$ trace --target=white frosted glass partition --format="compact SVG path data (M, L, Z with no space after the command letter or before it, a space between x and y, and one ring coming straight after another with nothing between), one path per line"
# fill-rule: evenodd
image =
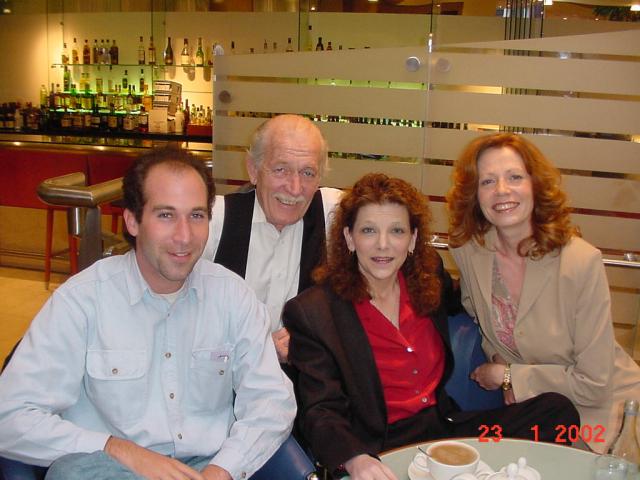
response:
M526 40L437 45L431 54L425 46L264 55L225 56L218 60L213 92L216 105L214 156L214 176L227 187L246 180L243 151L252 130L268 117L280 113L300 113L315 120L327 138L331 152L331 169L323 181L328 186L347 187L365 173L378 170L407 179L430 196L434 218L433 231L447 233L447 215L443 197L449 188L452 163L468 140L491 131L513 131L527 136L562 170L565 186L575 210L573 218L587 240L603 250L606 256L619 259L624 252L640 252L640 41L640 29L629 31ZM640 341L636 332L640 307L640 269L607 268L614 302L614 321L619 340L640 360Z

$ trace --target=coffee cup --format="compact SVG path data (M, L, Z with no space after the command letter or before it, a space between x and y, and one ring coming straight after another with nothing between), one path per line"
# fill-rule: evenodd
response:
M458 475L465 473L472 473L476 472L479 460L479 453L474 447L458 441L441 441L430 445L427 449L427 467L434 480L449 480Z

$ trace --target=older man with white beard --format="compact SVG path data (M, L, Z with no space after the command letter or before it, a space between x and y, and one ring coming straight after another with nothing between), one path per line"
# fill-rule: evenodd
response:
M245 193L235 193L215 198L209 238L203 256L223 265L243 277L261 300L267 305L271 318L271 331L280 362L286 364L288 355L289 335L282 325L281 314L285 302L312 284L311 272L318 263L325 249L326 227L330 213L339 199L341 191L333 188L319 188L321 177L326 167L328 151L326 142L318 128L306 118L296 115L279 115L263 123L253 135L246 158L246 165L250 180L255 188Z

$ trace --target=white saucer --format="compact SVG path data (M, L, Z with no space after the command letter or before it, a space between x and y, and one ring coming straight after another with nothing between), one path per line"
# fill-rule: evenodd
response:
M425 472L416 468L412 460L408 468L408 475L410 480L433 480L433 478L429 472ZM480 459L475 474L484 473L486 474L495 473L493 469L487 464Z

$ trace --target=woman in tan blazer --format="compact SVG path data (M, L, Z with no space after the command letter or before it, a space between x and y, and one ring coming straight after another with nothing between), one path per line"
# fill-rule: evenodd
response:
M461 273L462 296L465 307L478 323L483 335L483 347L490 361L474 370L472 377L485 389L502 388L506 404L520 402L544 392L559 392L573 401L581 416L581 429L559 428L557 441L576 440L576 432L594 451L604 451L619 429L624 398L640 399L640 368L615 341L610 310L610 294L600 252L581 238L570 222L566 196L560 188L560 174L535 146L520 136L511 134L494 134L475 139L466 147L454 168L454 184L447 197L450 211L450 247Z

